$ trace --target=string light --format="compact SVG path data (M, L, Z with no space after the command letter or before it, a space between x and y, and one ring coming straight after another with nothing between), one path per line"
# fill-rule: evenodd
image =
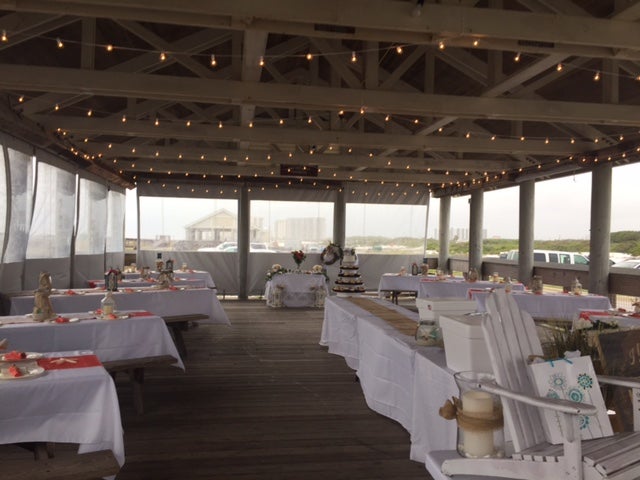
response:
M521 57L521 53L519 51L514 57L514 62L519 62Z
M308 52L305 57L306 57L307 60L310 61L314 58L313 57L312 53Z
M474 47L478 47L479 43L479 39L478 41L477 39L473 41L473 45Z
M160 53L159 57L160 61L164 62L166 59L166 54L164 51Z
M446 47L444 41L440 41L438 44L439 51L440 50L444 50Z
M1 34L0 39L3 42L8 42L8 37L6 32L7 31L3 29Z
M114 49L113 45L109 44L105 46L105 48L107 52L112 52Z
M356 53L355 51L352 51L351 57L351 61L352 63L356 63L357 62L357 58Z
M217 65L217 61L215 55L213 54L211 54L210 59L210 64L213 68L214 67Z
M265 65L264 58L265 57L261 56L259 58L259 66L262 67Z
M556 70L559 72L563 70L563 65L562 63L558 63L556 67Z
M403 50L402 46L398 45L396 48L396 52L398 55L402 55L403 54Z
M93 112L90 108L87 112L87 116L91 117L93 113Z
M123 115L121 120L123 124L124 123L128 120L127 119L126 115Z
M59 37L57 37L56 40L57 47L60 49L64 48L64 44L63 43Z

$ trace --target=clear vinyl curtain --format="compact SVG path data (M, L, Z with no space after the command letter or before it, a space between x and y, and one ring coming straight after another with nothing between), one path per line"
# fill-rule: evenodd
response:
M79 185L79 208L78 225L75 246L75 252L78 255L95 254L104 254L107 224L107 187L103 184L90 180L84 178L80 178Z
M26 259L59 258L71 257L70 246L74 227L75 209L76 175L69 172L43 162L38 162L38 166L35 205L28 239Z
M31 221L33 192L33 157L20 151L8 148L9 177L11 193L9 214L11 220L8 232L8 240L2 263L14 263L21 262L25 259Z

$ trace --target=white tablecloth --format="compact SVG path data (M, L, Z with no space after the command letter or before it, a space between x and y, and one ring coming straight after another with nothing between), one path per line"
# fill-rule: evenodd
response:
M118 282L118 288L121 289L128 288L151 287L159 285L155 280L150 281L139 278L125 278ZM190 279L179 277L175 277L172 283L173 286L195 288L203 288L208 287L204 279ZM105 280L90 280L87 281L89 288L96 288L103 289L105 286Z
M399 422L411 435L411 459L424 463L426 454L429 450L455 448L456 432L456 422L448 422L439 417L438 410L448 398L457 393L452 371L447 368L443 348L418 346L412 337L402 334L383 320L343 298L329 297L326 302L320 344L328 347L329 352L343 356L350 367L356 370L368 405L375 411ZM418 322L417 314L379 299L386 306L393 308Z
M606 310L611 308L610 300L607 297L595 295L577 295L560 293L558 294L546 294L538 295L527 292L516 292L512 292L513 298L520 309L529 313L533 318L540 319L559 319L572 320L578 316L581 309L594 310ZM478 304L478 311L485 311L485 305L486 299L489 294L485 292L472 292L472 298L475 298Z
M266 282L265 289L265 295L267 306L277 306L274 300L275 288L282 287L282 302L284 307L311 307L316 306L316 290L320 289L324 290L324 296L328 295L328 287L325 275L315 274L293 273L282 274L274 275L271 280Z
M174 278L176 279L195 280L202 281L207 288L216 288L215 283L212 278L211 274L207 271L191 270L181 271L183 270L174 270ZM133 273L123 273L123 279L135 280L140 278L140 272L135 272ZM150 272L152 277L157 278L160 272L154 271Z
M506 284L497 282L485 281L468 282L463 280L452 280L449 279L440 281L424 281L420 282L418 293L418 298L468 298L468 293L469 289L489 289L504 288ZM524 291L524 284L517 283L512 285L513 291Z
M418 292L420 283L422 279L436 278L432 275L402 275L391 273L385 273L380 278L378 289L379 293L387 291L396 292Z
M44 323L34 322L24 323L24 317L1 316L0 321L2 325L0 336L7 339L11 350L42 352L74 350L92 350L102 362L151 356L170 355L176 358L175 366L184 369L184 365L163 319L155 315L110 320L88 319L73 323ZM81 314L68 314L64 317L85 318L89 315L85 312ZM14 320L22 322L13 324Z
M51 370L39 377L31 379L0 381L0 399L2 399L0 411L0 444L7 444L26 442L51 442L80 444L78 453L84 453L108 449L112 451L121 467L125 460L122 428L118 400L113 380L102 366L59 370ZM64 352L68 355L88 354L92 352Z
M197 313L207 315L209 323L230 324L228 317L217 297L215 290L207 288L169 290L165 289L139 289L128 293L123 289L113 293L116 304L118 310L145 310L160 316L167 316L191 314ZM83 294L68 295L64 293L50 296L55 313L86 312L100 308L100 301L105 296L105 292L101 290L88 290ZM34 303L33 295L10 297L11 302L10 315L23 315L32 312Z

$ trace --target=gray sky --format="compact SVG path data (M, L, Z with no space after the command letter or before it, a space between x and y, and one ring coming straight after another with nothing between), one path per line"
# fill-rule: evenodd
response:
M555 180L537 182L535 194L535 238L540 240L555 239L589 239L591 174L587 173ZM640 176L640 164L613 167L612 212L612 231L639 230L638 209L640 203L636 190ZM518 238L518 187L485 192L483 226L489 237ZM389 206L385 221L377 221L381 217L375 214L377 207L368 207L364 216L354 206L351 218L346 219L350 226L357 226L352 234L359 235L365 227L367 235L380 235L407 236L422 237L424 233L424 220L413 215L399 216L397 206ZM162 224L166 233L174 235L178 232L183 232L183 226L229 204L225 201L207 200L204 208L192 208L193 200L164 200L163 210L166 218L163 225L160 218L145 217L142 229L142 237L149 236L144 231L155 230ZM255 211L251 215L259 215L272 220L288 217L326 215L325 205L309 210L309 206L303 206L293 213L290 206L279 210L275 204L269 212ZM469 196L452 198L450 226L454 228L469 228ZM135 191L127 191L126 237L136 237ZM431 238L439 222L439 199L431 199L428 232ZM143 210L144 214L149 215L148 210Z

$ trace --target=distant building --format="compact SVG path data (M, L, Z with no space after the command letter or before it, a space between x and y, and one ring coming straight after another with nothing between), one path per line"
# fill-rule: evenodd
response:
M237 215L226 209L220 209L185 226L185 239L192 241L205 241L210 242L214 246L226 241L237 241L238 232L237 219ZM262 236L263 228L263 218L254 218L251 220L250 237L250 241L260 241Z
M452 242L469 242L469 228L451 227L449 233L449 237ZM488 237L487 230L483 228L482 233L482 239L487 239ZM439 229L434 229L434 238L438 238L439 233Z
M326 232L326 218L306 217L304 218L290 218L276 221L274 227L273 233L279 245L283 245L286 248L300 248L305 244L309 242L316 242L325 238Z

